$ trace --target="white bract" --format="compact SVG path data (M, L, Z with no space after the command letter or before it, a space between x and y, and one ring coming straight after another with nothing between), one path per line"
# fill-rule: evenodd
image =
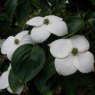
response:
M23 31L19 33L18 33L15 37L11 36L8 37L1 47L1 53L3 54L7 54L8 59L11 60L12 58L12 56L16 49L20 46L24 44L28 44L33 43L33 42L30 35L29 36L28 31Z
M51 33L57 36L63 36L69 33L68 32L68 31L66 23L64 22L62 18L52 15L43 17L38 16L40 17L35 17L29 20L29 22L28 20L26 24L33 26L34 26L31 32L31 36L32 40L36 43L41 43L48 39Z
M9 79L8 81L9 73L10 69L11 71L11 65L10 65L7 71L6 71L1 75L0 80L0 90L8 88L6 89L11 93L19 94L23 91L24 87L24 86L19 87L15 92L12 91L9 85Z
M69 75L74 73L78 70L83 73L88 73L92 71L94 71L94 57L92 53L88 51L88 50L90 46L88 41L84 36L78 35L76 35L68 39L60 39L55 41L50 44L49 43L50 49L51 54L55 57L55 65L56 71L61 75L65 75L63 76Z

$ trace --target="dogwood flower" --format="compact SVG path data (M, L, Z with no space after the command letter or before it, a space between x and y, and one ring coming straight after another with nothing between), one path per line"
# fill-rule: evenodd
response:
M31 40L31 36L29 34L28 36L28 31L23 31L19 33L15 36L16 37L10 36L8 37L1 47L1 53L3 54L7 54L8 59L11 60L12 58L12 56L15 50L20 46L24 44L29 44L34 42Z
M65 75L63 76L69 75L74 73L78 70L82 73L88 73L92 71L94 71L94 57L92 53L88 51L88 50L90 46L88 41L84 36L78 35L76 35L74 36L69 39L60 39L55 41L50 44L49 43L50 49L51 54L55 57L55 63L54 61L56 70L60 75Z
M35 17L29 20L29 22L28 20L26 24L33 26L34 26L31 32L31 37L33 41L33 42L37 43L41 43L48 39L51 33L57 36L63 36L67 34L68 32L67 26L65 22L64 23L63 19L57 16L51 15L43 17L38 16L40 17Z
M9 72L11 69L11 65L10 65L7 71L6 71L1 75L0 80L0 90L4 89L8 88L7 89L10 93L19 94L23 91L24 87L24 86L19 87L15 92L12 91L9 85L8 76L9 76Z

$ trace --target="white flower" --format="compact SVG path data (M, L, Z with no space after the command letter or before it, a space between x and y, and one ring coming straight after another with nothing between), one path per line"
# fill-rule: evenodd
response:
M31 32L31 36L32 40L36 43L41 43L48 39L51 33L56 35L57 36L63 36L67 34L68 32L67 26L65 22L61 20L63 20L63 19L59 17L52 15L48 16L42 17L35 17L29 20L26 24L33 26L34 26Z
M1 48L1 53L3 54L7 54L8 59L11 60L12 58L12 56L15 50L20 46L24 44L28 44L33 43L31 39L31 37L32 36L28 35L28 31L23 31L19 33L14 37L13 36L9 36L5 42L3 44Z
M24 87L24 86L19 87L14 93L9 86L8 75L9 77L9 72L11 68L11 65L10 65L7 71L6 71L1 75L0 80L0 90L8 88L6 89L11 93L19 94L23 91Z
M55 67L57 72L61 75L69 75L74 73L78 70L83 73L88 73L92 71L94 71L94 58L93 54L88 51L90 45L89 44L88 40L83 36L79 35L76 35L74 36L69 39L60 39L55 41L50 44L49 43L50 49L51 54L55 57Z

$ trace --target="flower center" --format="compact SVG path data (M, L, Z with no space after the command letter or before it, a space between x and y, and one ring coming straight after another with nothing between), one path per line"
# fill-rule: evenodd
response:
M19 39L15 39L14 42L17 46L19 43Z
M49 24L49 20L48 19L44 19L43 24L49 25L47 24Z
M73 48L72 50L72 54L75 56L78 52L78 49L77 48Z

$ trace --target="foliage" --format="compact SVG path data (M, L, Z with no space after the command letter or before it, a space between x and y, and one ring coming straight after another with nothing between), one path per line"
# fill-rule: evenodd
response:
M75 74L68 76L61 76L57 74L55 69L54 66L54 59L51 55L49 51L49 47L47 47L47 43L48 44L57 38L56 36L52 35L51 35L49 39L45 42L37 45L31 45L29 44L20 46L15 52L12 58L12 63L11 63L13 67L10 72L9 77L9 82L10 86L13 91L17 90L17 87L21 86L22 84L25 85L25 92L20 95L71 95L95 95L95 72L92 72L88 74L82 74L77 71ZM26 25L26 21L33 17L38 16L54 15L62 17L67 24L68 28L69 34L63 37L63 38L67 38L72 36L76 34L80 34L85 35L85 37L89 40L91 47L90 46L90 51L95 55L95 4L95 0L69 0L69 4L65 4L66 0L1 0L0 3L0 37L1 39L5 39L10 35L14 35L20 31L26 30L26 29L30 31L32 27ZM2 60L3 60L2 64L0 64L0 74L4 71L5 71L8 66L5 64L10 62L5 58L7 57L0 54L0 59L2 55L3 56ZM1 95L12 95L5 90L2 90L4 91L0 91Z

